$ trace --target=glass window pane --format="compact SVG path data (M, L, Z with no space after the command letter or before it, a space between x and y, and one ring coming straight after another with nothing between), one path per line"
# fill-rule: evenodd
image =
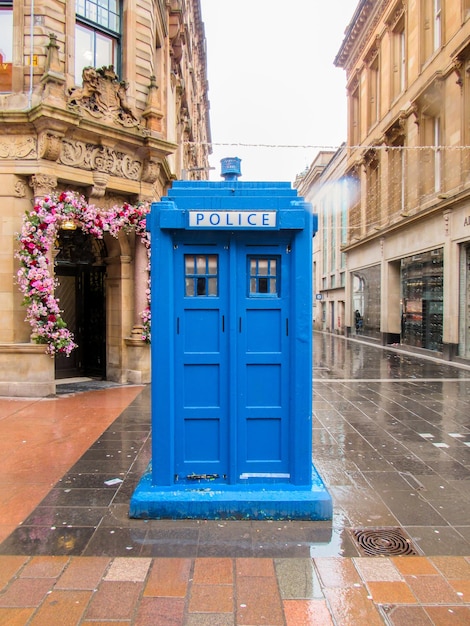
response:
M114 43L112 39L101 34L96 33L96 40L95 67L100 67L112 65L115 66L114 49Z
M2 34L0 40L0 92L11 92L12 88L12 63L13 41L13 11L10 9L0 9L0 31Z
M217 296L217 278L212 277L208 279L209 286L209 290L208 295L211 296Z
M268 293L268 279L264 277L260 277L258 280L258 293Z
M204 277L198 277L197 280L197 295L199 296L203 296L207 295L206 288L206 278Z
M1 61L4 63L11 63L12 59L13 43L12 39L13 35L13 11L10 9L0 9L0 29L2 34L0 40L0 49Z
M258 262L258 274L263 275L267 275L268 273L268 263L269 263L267 259L259 259Z
M210 274L217 274L217 262L218 258L217 255L209 255L208 260L208 270Z
M195 296L194 295L194 280L191 278L186 278L185 283L185 295L189 297Z
M202 274L206 272L206 257L204 256L197 256L196 259L196 273L198 274Z
M185 255L185 272L187 275L194 272L194 256L192 255Z
M93 31L77 24L75 31L75 79L77 84L81 83L83 69L89 66L93 66L94 58L94 44Z

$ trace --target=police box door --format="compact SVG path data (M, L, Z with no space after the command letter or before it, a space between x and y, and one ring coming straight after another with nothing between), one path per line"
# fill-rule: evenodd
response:
M222 235L205 244L193 244L187 241L175 243L175 479L234 483L251 479L289 477L289 281L289 246L284 243L264 245L245 243L246 237Z

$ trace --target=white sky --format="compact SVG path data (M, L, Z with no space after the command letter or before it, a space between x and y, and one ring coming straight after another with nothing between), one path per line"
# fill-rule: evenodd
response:
M346 79L344 70L335 67L333 62L343 40L344 32L358 4L357 0L214 0L201 0L202 14L206 34L212 143L319 146L338 146L346 140ZM241 158L242 181L293 181L313 160L319 149L314 148L275 148L214 145L210 163L215 168L210 175L211 180L220 180L220 158L236 156Z

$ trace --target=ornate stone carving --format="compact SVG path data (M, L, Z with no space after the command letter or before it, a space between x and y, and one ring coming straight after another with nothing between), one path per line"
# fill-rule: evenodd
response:
M56 177L43 174L39 174L35 175L32 175L29 183L32 188L34 192L34 197L41 197L50 194L57 186L57 179Z
M23 159L28 158L33 159L37 158L37 150L36 141L33 137L27 136L21 137L11 137L0 141L0 158L11 159Z
M82 76L82 87L71 88L67 103L70 109L90 116L103 122L109 122L130 128L139 126L139 121L127 99L127 90L128 86L125 81L119 81L112 66L97 69L90 67L84 68Z
M159 163L151 160L148 160L144 162L141 179L144 182L153 184L157 179L159 174L160 168Z
M388 147L403 143L406 137L406 114L402 111L398 117L388 128L385 132L382 142Z
M46 131L40 135L39 140L38 154L39 158L43 158L47 160L53 161L57 161L60 155L62 146L62 137L52 133Z
M24 198L26 195L26 185L24 181L22 180L17 180L14 186L14 193L15 197L20 198Z
M158 87L155 76L151 76L148 91L148 95L146 104L146 108L142 116L146 121L147 130L152 131L161 132L162 128L162 122L163 114L160 109L158 93Z
M63 148L60 157L60 163L65 165L87 170L103 172L107 174L132 180L140 180L143 166L142 162L130 155L115 150L106 146L98 146L91 144L87 144L83 142L64 139L63 144Z
M106 187L109 179L109 174L101 171L93 171L93 180L94 184L89 190L89 198L100 198L104 197L106 191Z

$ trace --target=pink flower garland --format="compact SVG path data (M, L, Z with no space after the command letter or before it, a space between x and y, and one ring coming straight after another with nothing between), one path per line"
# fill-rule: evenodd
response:
M83 196L67 191L60 194L47 196L30 211L25 213L21 232L19 236L20 248L16 255L20 262L20 268L17 275L20 290L23 294L23 305L27 307L26 319L32 327L34 340L38 343L47 344L46 352L53 355L59 352L68 356L76 346L73 337L61 315L58 301L54 295L56 281L51 274L48 253L53 245L58 230L64 222L71 220L86 233L102 239L106 232L116 238L121 230L128 232L134 230L146 247L150 259L150 242L146 227L146 218L149 208L145 203L135 206L126 203L122 206L104 210L88 204ZM150 343L150 289L147 288L147 307L141 314L144 329L141 339Z

